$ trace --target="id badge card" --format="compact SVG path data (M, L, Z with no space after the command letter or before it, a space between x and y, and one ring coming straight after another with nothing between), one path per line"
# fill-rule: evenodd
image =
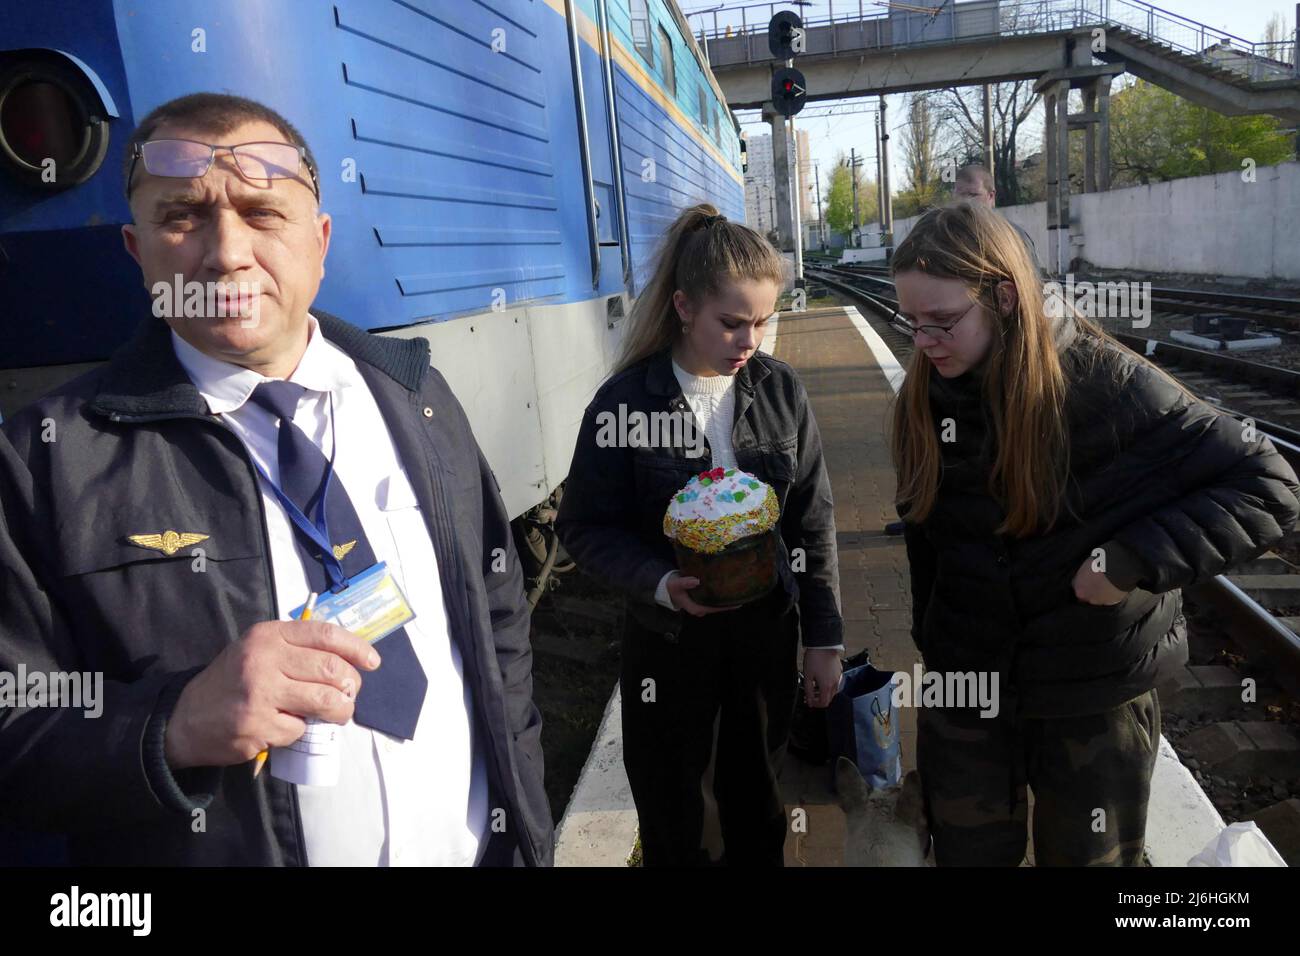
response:
M371 643L375 643L415 618L415 614L385 562L380 562L350 578L347 586L338 592L326 591L319 596L311 619L330 621ZM300 617L305 604L291 611L293 619Z

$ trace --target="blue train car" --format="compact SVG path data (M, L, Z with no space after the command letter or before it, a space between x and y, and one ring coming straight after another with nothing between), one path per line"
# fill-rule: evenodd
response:
M582 409L609 367L630 301L643 282L655 242L680 208L707 199L733 218L744 217L739 128L673 0L74 0L0 0L0 315L5 345L0 364L0 412L10 412L68 376L109 356L147 312L148 296L119 236L130 215L122 191L123 143L139 118L167 99L198 90L227 91L264 101L300 128L319 160L323 209L333 217L334 233L318 306L379 334L428 338L436 365L463 401L514 516L543 501L565 476Z

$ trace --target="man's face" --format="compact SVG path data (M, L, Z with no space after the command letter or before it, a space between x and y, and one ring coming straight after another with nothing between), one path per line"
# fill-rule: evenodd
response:
M122 227L125 247L141 268L147 289L162 281L171 289L178 273L185 283L246 283L258 289L256 303L247 303L244 313L222 301L224 317L165 317L175 332L205 354L246 367L271 363L305 336L307 312L318 292L330 235L330 217L319 213L305 166L297 179L249 180L242 176L230 151L219 150L204 177L193 179L152 176L138 161L130 201L134 224ZM185 125L163 125L150 139L184 139L227 145L264 141L286 142L285 137L268 123L252 120L225 134Z
M995 197L993 191L986 189L978 179L958 179L954 186L954 201L968 201L984 205L990 208L995 208Z

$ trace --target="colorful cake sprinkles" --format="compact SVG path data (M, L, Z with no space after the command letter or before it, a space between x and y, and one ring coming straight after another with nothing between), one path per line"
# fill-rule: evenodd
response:
M705 554L717 554L736 541L771 530L779 519L779 505L774 489L754 476L739 469L718 467L695 476L672 498L664 518L664 533L679 544L693 551Z

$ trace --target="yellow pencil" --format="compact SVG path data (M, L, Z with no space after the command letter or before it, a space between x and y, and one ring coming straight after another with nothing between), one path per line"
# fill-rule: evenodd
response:
M298 620L303 621L310 620L319 595L315 592L311 592L308 599ZM253 771L254 780L259 775L270 754L268 750L263 750L256 756Z

